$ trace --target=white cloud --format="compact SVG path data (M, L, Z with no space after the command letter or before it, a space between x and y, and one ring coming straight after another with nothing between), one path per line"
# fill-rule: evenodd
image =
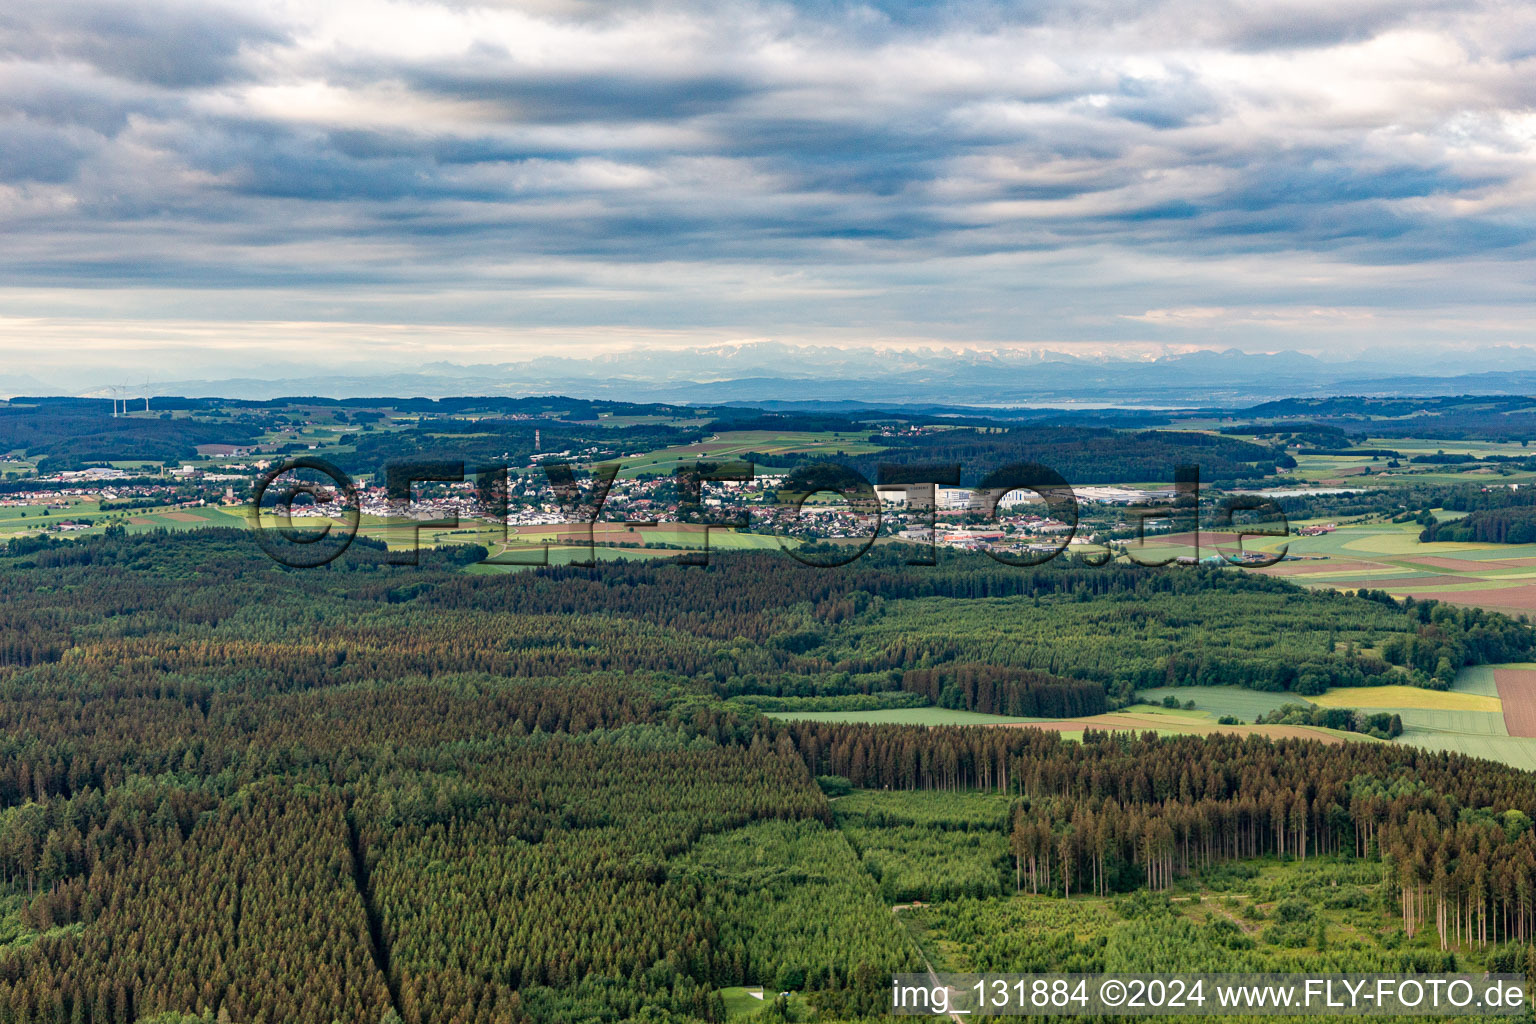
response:
M471 3L412 0L266 1L234 9L213 0L178 0L164 17L110 0L63 0L57 7L17 6L0 15L0 269L0 313L92 337L114 322L199 324L152 342L135 326L122 331L159 353L203 339L226 360L257 365L277 350L346 361L355 325L377 320L383 335L438 353L486 332L555 331L574 350L617 331L645 339L704 330L710 337L919 338L928 342L1165 345L1218 336L1221 344L1299 347L1434 345L1523 331L1536 191L1536 9L1490 0L1474 3L1332 0L1057 4L828 8L764 2ZM260 347L249 322L296 324ZM0 354L21 356L26 332L2 331Z

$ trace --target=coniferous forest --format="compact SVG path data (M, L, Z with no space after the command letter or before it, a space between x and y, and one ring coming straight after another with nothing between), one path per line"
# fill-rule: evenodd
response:
M1166 901L1134 927L1168 918L1167 893L1195 877L1213 885L1254 863L1343 865L1396 951L1359 950L1358 962L1441 970L1445 958L1524 963L1536 934L1536 778L1504 765L1384 743L1085 732L1079 742L1042 729L874 725L764 718L750 700L848 696L1051 719L1094 714L1126 705L1137 688L1218 680L1297 694L1391 678L1433 688L1464 665L1533 659L1532 627L1493 613L1361 593L1313 592L1244 572L1052 563L1026 571L962 554L922 568L885 547L842 569L813 569L776 554L717 555L707 567L651 561L478 576L462 571L483 549L442 547L403 567L365 540L322 569L282 568L239 530L11 542L0 559L4 645L0 657L0 1023L120 1024L164 1014L249 1022L399 1021L420 1024L725 1021L724 989L746 985L793 992L821 1022L881 1015L891 973L923 969L924 951L894 905L938 899L946 909L925 926L964 964L1004 970L1104 963L1103 952L1009 947L1007 915L1084 898ZM1271 925L1276 947L1317 930L1289 920Z
M1536 80L1536 0L854 0L0 0L0 860L0 1024L961 1024L1004 1015L1032 1022L1369 1017L1380 1024L1536 1024Z

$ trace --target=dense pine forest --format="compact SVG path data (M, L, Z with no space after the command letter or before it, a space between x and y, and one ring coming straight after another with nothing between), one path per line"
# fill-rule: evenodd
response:
M14 542L0 552L0 622L0 993L0 1023L120 1024L165 1013L250 1022L347 1021L697 1024L727 1018L723 989L747 984L794 992L821 1021L852 1021L882 1012L890 972L922 969L923 955L893 904L913 900L1141 898L1253 862L1352 862L1371 872L1375 912L1404 934L1401 964L1428 956L1521 957L1536 931L1536 778L1502 765L1386 744L1086 733L1080 743L1036 729L898 727L767 720L747 699L857 694L1051 718L1123 706L1136 687L1219 680L1294 692L1387 679L1433 686L1465 664L1531 658L1532 628L1491 613L1369 594L1316 593L1240 571L1053 564L1023 571L972 555L915 568L893 547L832 571L761 553L717 556L707 568L652 562L472 575L480 548L424 550L418 566L394 566L366 540L323 569L280 568L240 530Z
M1026 426L964 427L939 432L880 438L884 449L875 454L845 457L838 460L861 471L871 482L878 479L881 465L955 465L961 467L961 482L970 487L982 483L988 473L1023 462L1044 464L1075 485L1135 480L1172 481L1175 466L1199 464L1202 480L1211 484L1255 480L1275 474L1278 465L1295 464L1281 449L1207 433L1153 430L1133 431L1078 425L1031 424ZM805 457L773 456L773 462L793 465L812 460Z

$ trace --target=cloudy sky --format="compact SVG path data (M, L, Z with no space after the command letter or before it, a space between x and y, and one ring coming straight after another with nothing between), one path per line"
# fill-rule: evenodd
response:
M70 381L131 366L150 379L445 360L483 363L647 345L671 347L759 339L805 344L1031 346L1092 353L1218 348L1399 355L1531 342L1536 169L1536 4L1455 0L1069 0L843 3L326 0L42 0L0 4L0 350L8 370Z

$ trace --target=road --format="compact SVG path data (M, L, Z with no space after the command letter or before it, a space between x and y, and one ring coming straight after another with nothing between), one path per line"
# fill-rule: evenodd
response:
M930 985L934 988L938 988L941 981L921 946L907 927L908 935L920 957L930 980ZM907 903L894 905L891 910L894 915L922 904ZM968 1015L957 1011L951 1011L949 1015L956 1024L964 1024ZM959 991L951 987L946 986L949 995L949 1005L955 1005Z

